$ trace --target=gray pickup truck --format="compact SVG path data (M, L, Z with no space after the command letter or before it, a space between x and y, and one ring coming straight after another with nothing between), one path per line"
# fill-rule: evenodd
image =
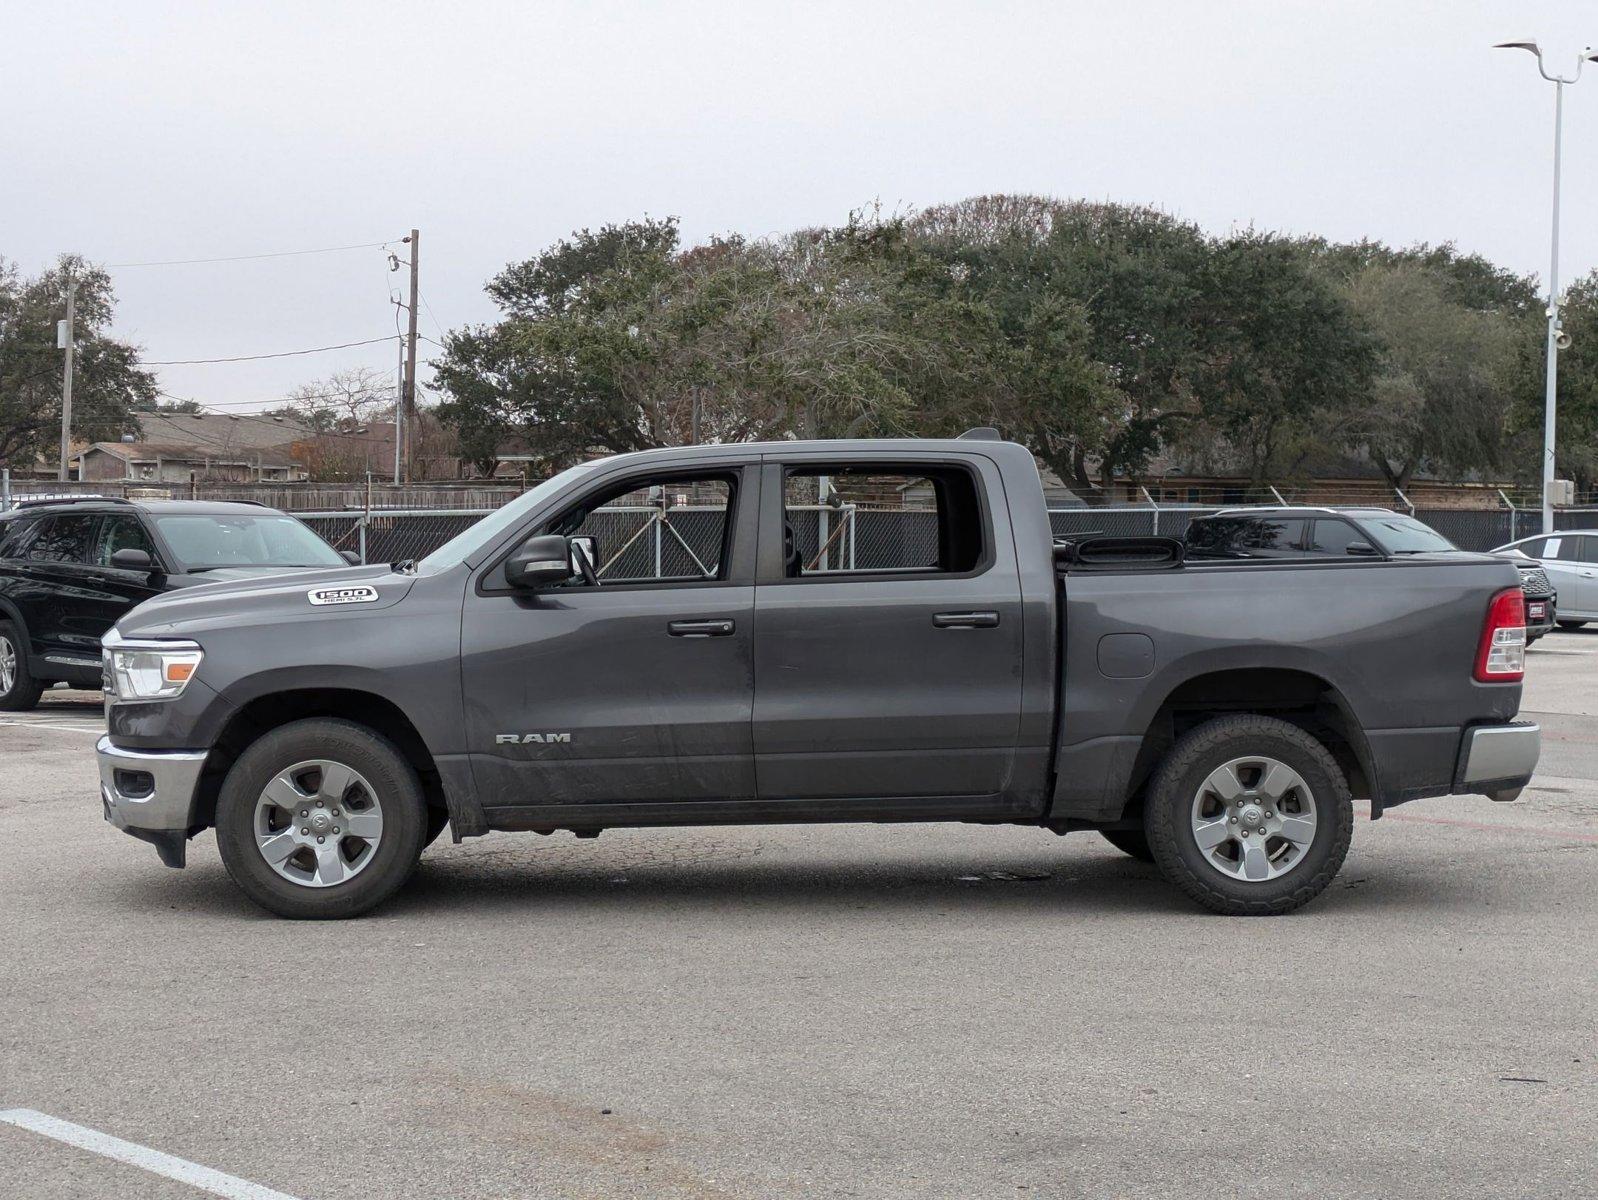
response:
M347 917L370 909L397 890L447 823L456 840L500 829L593 836L610 827L746 823L956 821L1098 831L1123 851L1149 860L1198 903L1227 914L1285 913L1316 897L1342 865L1351 837L1354 797L1369 798L1372 814L1419 797L1474 793L1510 801L1530 779L1540 750L1538 726L1516 722L1524 661L1524 611L1515 568L1494 557L1183 563L1180 544L1155 540L1054 542L1034 460L1024 448L978 430L960 439L803 442L671 448L589 462L553 477L419 561L202 586L155 598L123 617L104 641L108 734L97 744L105 817L181 867L187 839L214 825L224 866L249 897L283 917Z

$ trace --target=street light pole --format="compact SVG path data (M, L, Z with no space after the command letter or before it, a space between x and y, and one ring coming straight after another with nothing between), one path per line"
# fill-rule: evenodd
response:
M1541 48L1534 41L1500 43L1494 48L1511 48L1527 50L1537 56L1539 75L1556 86L1553 189L1551 235L1551 259L1547 310L1544 443L1542 469L1542 529L1545 534L1553 532L1553 486L1556 476L1555 440L1557 397L1557 360L1561 330L1559 311L1559 230L1561 185L1563 92L1565 85L1578 82L1584 62L1598 59L1598 53L1588 47L1577 56L1575 73L1571 78L1549 74L1545 67Z
M1544 442L1542 470L1542 527L1545 534L1554 532L1552 493L1556 473L1555 440L1557 397L1557 377L1558 337L1560 329L1559 306L1559 226L1561 185L1563 80L1556 80L1556 111L1554 141L1554 159L1549 296L1547 311Z

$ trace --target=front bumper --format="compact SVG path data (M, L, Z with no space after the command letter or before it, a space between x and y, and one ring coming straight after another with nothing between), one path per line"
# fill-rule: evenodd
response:
M105 818L118 828L155 845L168 866L183 866L183 847L191 827L194 798L207 756L207 751L153 751L130 750L113 745L109 736L101 736L96 746L100 777L100 789Z
M1462 742L1456 779L1455 794L1484 794L1497 801L1514 801L1531 778L1540 755L1540 727L1536 723L1476 726L1467 730Z

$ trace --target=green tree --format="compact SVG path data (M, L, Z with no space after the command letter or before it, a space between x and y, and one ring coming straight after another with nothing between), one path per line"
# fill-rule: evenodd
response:
M1377 341L1377 364L1368 390L1356 397L1346 412L1345 432L1350 444L1366 452L1392 486L1404 490L1418 468L1455 475L1495 470L1503 465L1506 427L1516 366L1520 316L1500 309L1471 307L1441 271L1416 261L1370 262L1349 279L1345 292L1349 305Z
M998 371L994 389L1007 403L1000 422L1021 437L1059 476L1090 501L1102 500L1115 474L1142 470L1170 429L1193 413L1189 378L1196 368L1193 276L1207 249L1198 229L1151 209L1020 196L987 196L928 210L911 223L931 252L956 265L964 291L995 328L1008 352L990 356Z
M137 349L107 334L115 304L109 274L74 255L63 255L54 267L33 278L24 277L15 265L0 260L0 464L16 468L32 467L40 456L53 459L60 442L62 354L56 347L56 322L64 316L67 277L76 279L75 320L75 355L72 433L88 440L114 440L135 429L132 411L155 404L158 393L155 377L138 366Z
M687 442L911 431L918 426L911 382L939 347L920 335L898 301L900 263L882 245L892 235L864 223L755 242L732 236L682 251L673 222L643 222L577 234L536 258L507 268L488 287L507 315L500 323L449 335L444 356L432 364L445 398L437 413L459 434L464 455L486 466L498 445L512 439L555 464L597 449L619 452Z
M1369 390L1377 347L1328 279L1314 271L1302 247L1275 235L1246 232L1216 242L1199 275L1199 346L1203 364L1193 380L1204 428L1219 438L1256 486L1295 472L1314 449L1341 442L1338 414Z

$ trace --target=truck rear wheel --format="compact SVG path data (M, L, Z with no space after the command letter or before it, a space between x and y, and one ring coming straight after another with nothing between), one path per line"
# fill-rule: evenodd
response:
M1144 831L1135 829L1100 830L1103 837L1113 846L1134 858L1152 864L1155 860L1146 835Z
M416 866L428 827L426 801L414 769L391 742L365 727L335 719L307 719L276 728L248 747L231 767L218 798L216 820L218 846L229 875L253 901L277 915L290 918L335 919L357 916L380 904L402 886Z
M1181 737L1154 774L1145 807L1145 829L1154 858L1167 878L1203 906L1227 915L1273 915L1297 909L1321 893L1340 868L1349 849L1353 819L1350 791L1341 769L1325 747L1301 728L1276 718L1242 714L1209 721Z

